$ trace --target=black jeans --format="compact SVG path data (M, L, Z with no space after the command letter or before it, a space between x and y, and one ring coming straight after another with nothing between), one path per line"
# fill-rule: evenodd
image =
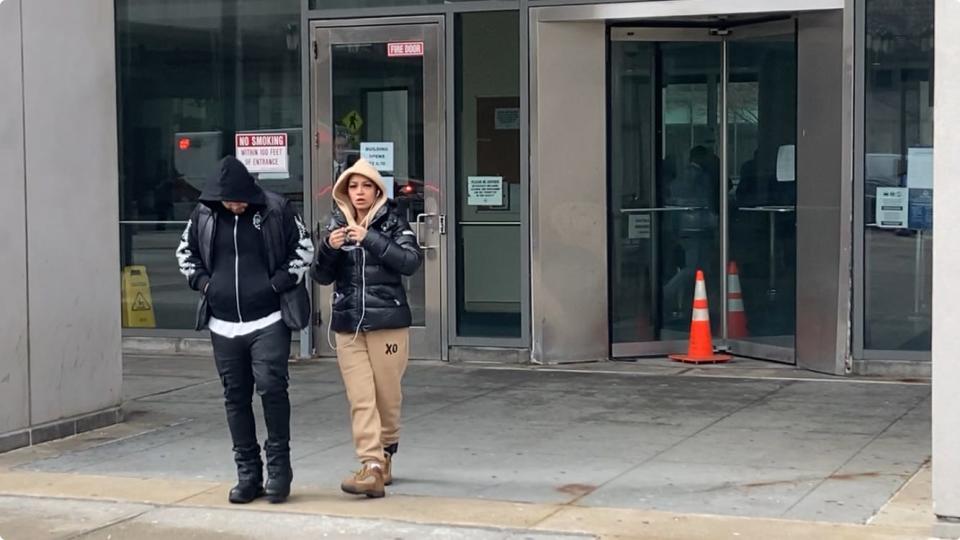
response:
M252 475L253 479L262 477L262 465L252 405L254 387L261 398L267 430L266 450L268 471L274 472L289 469L290 405L288 390L288 362L290 351L291 330L282 321L250 334L233 338L226 338L210 332L217 369L224 389L226 415L240 476Z

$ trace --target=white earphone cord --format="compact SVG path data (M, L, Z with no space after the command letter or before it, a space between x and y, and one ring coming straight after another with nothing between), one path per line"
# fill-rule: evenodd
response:
M365 277L366 257L366 251L360 246L356 246L345 250L352 251L358 249L361 251L361 289L360 293L361 297L361 316L359 320L353 336L350 342L344 345L349 346L355 343L358 337L365 317L366 305L366 281ZM331 314L328 322L326 335L328 344L332 350L337 351L339 350L335 344L331 342L331 334L333 313L334 297L337 292L333 292L330 298Z

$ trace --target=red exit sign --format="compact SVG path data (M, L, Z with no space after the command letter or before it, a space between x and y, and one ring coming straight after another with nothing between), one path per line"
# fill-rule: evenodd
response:
M403 42L387 43L387 51L388 57L415 57L424 55L424 42L420 41L416 42Z

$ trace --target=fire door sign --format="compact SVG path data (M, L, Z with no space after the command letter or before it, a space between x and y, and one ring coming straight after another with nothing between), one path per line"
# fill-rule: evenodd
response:
M237 133L235 137L236 155L237 159L245 165L250 173L276 173L285 174L289 172L288 153L288 138L286 133Z
M395 42L387 44L387 51L388 57L420 57L424 55L424 42L420 41L415 42Z

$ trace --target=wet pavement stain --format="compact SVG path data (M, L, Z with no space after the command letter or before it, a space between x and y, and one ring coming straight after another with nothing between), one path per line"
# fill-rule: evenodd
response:
M585 496L591 493L597 489L597 486L582 484L567 484L557 488L557 491L563 493L579 497Z

